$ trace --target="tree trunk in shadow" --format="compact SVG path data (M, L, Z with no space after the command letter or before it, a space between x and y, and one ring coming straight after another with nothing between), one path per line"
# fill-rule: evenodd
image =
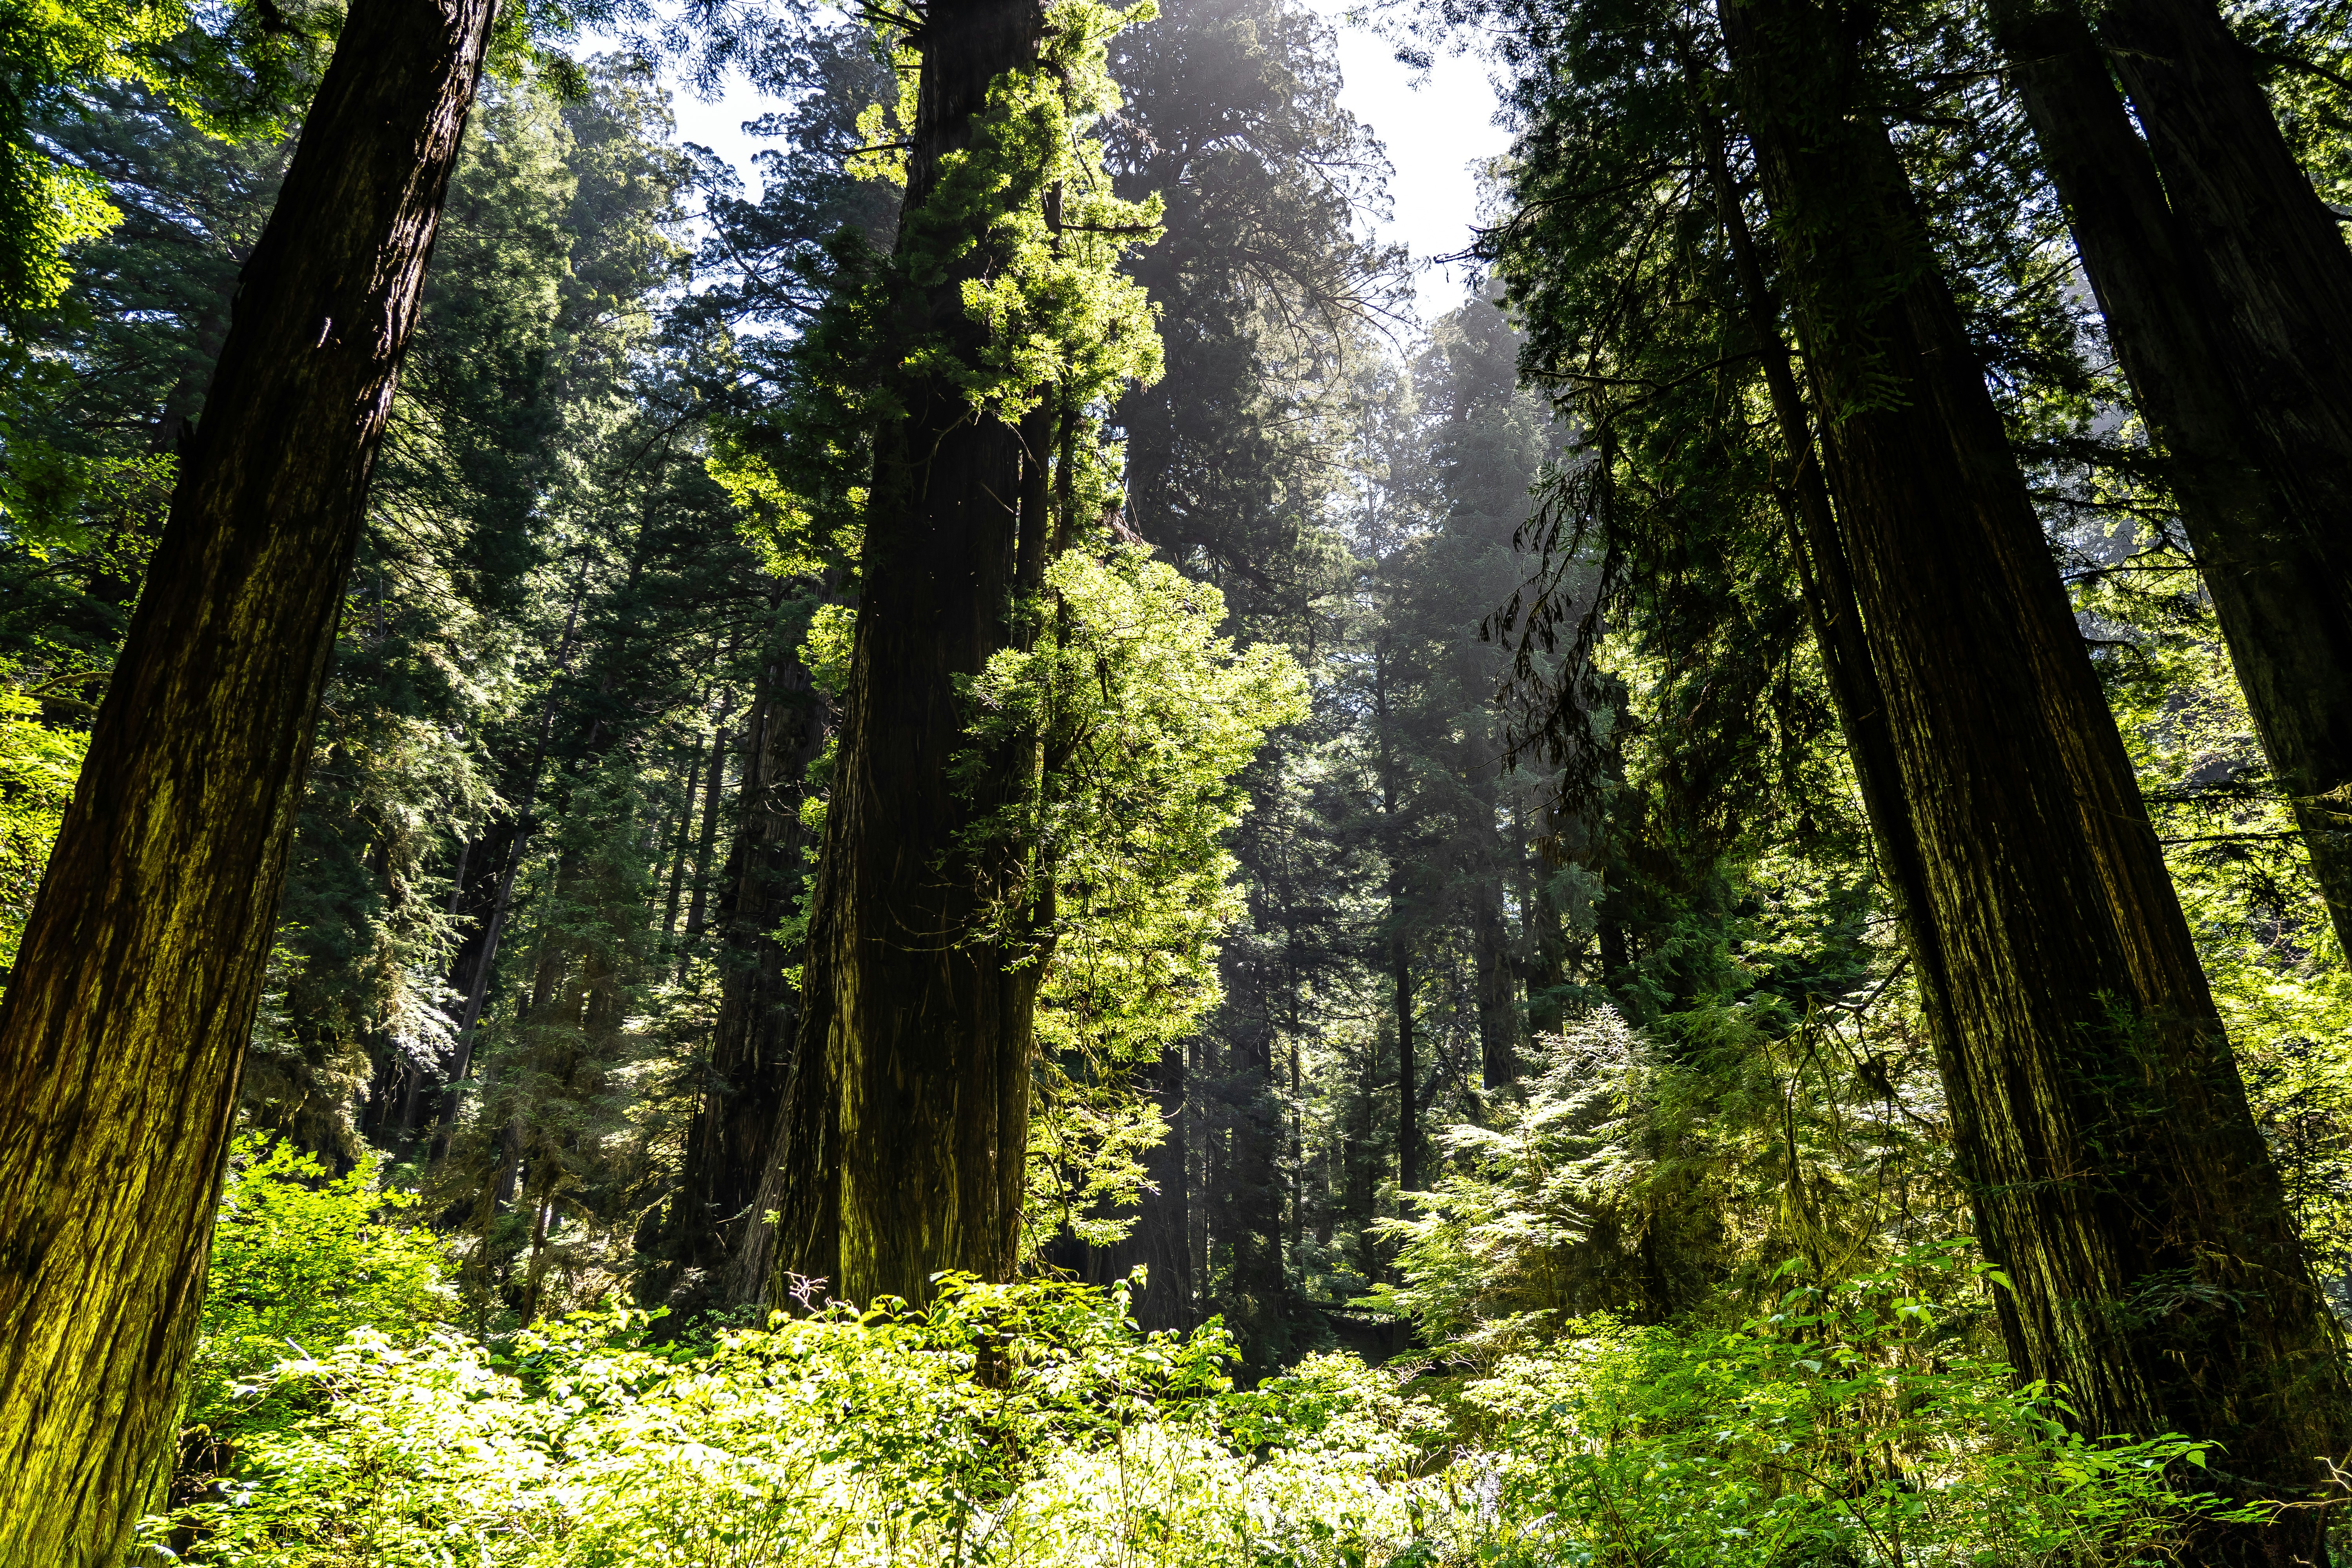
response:
M2229 1475L2212 1478L2239 1497L2296 1496L2315 1479L2311 1456L2342 1447L2344 1390L2333 1324L2315 1292L2112 719L2095 678L2025 485L1882 124L1864 106L1856 54L1836 18L1804 0L1726 0L1720 8L1739 103L1774 227L1815 405L1836 414L1822 433L1839 536L1886 724L1900 805L1896 839L1916 845L1918 889L1904 910L1939 1052L1958 1154L1987 1252L2016 1285L1998 1294L2011 1357L2023 1375L2062 1384L2094 1434L2179 1431L2227 1445ZM2274 1531L2216 1530L2205 1546L2213 1562L2254 1563L2314 1530L2305 1520Z
M1139 1267L1146 1271L1145 1288L1130 1299L1130 1314L1143 1330L1188 1332L1199 1323L1191 1260L1191 1195L1187 1180L1184 1047L1172 1047L1142 1076L1145 1091L1153 1098L1169 1129L1167 1136L1144 1155L1147 1186L1130 1215L1131 1226L1126 1238L1108 1247L1068 1246L1052 1258L1085 1282L1107 1287L1129 1279Z
M2164 158L2163 178L2126 108L2098 43L2079 14L2003 0L1995 16L2005 53L2134 397L2165 454L2177 503L2268 761L2294 808L2340 942L2352 952L2352 255L2284 143L2269 109L2215 17L2209 27L2149 16L2170 7L2120 7L2112 26L2143 47L2221 49L2222 58L2181 64L2117 55Z
M679 1307L708 1303L728 1265L748 1245L761 1246L772 1233L752 1212L791 1074L798 1005L785 970L796 956L776 934L803 891L808 836L798 809L826 733L826 706L795 652L777 652L766 664L748 728L740 812L722 903L721 990L702 1103L688 1129L681 1180L654 1247L667 1265L653 1283Z

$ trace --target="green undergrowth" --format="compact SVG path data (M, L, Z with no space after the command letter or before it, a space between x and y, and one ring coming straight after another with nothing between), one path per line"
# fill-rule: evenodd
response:
M949 1279L929 1308L828 1309L675 1335L642 1311L590 1312L485 1342L420 1317L434 1300L363 1183L325 1181L301 1163L252 1150L229 1191L237 1226L215 1268L207 1365L222 1370L200 1389L174 1508L148 1521L144 1560L335 1568L833 1564L1634 1565L2162 1563L2210 1502L2193 1488L2206 1457L2185 1440L2092 1445L2068 1434L2057 1403L1938 1339L1938 1304L1911 1292L1916 1268L1786 1295L1778 1311L1737 1330L1636 1326L1591 1318L1469 1373L1373 1368L1349 1355L1318 1355L1252 1389L1235 1385L1234 1342L1215 1323L1185 1337L1139 1334L1127 1317L1129 1289ZM249 1365L267 1331L288 1350L264 1372ZM302 1342L331 1325L348 1330L333 1345ZM274 1288L289 1293L274 1314L257 1298Z

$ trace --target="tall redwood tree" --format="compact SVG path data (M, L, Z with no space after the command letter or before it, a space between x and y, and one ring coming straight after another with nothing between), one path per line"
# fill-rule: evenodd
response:
M1814 405L1834 516L1834 555L1850 580L1878 720L1856 756L1874 784L1881 745L1893 776L1877 798L1949 1101L1956 1154L1987 1250L2015 1283L1998 1296L2012 1359L2025 1374L2060 1384L2095 1434L2184 1432L2226 1447L2225 1490L2251 1500L2302 1496L2346 1431L2345 1384L2331 1317L2312 1282L2157 843L1977 356L1939 270L1844 19L1811 0L1721 0L1735 104L1752 145ZM2276 1529L2214 1531L2200 1561L2253 1564L2317 1549L2315 1520L2290 1513Z
M245 270L202 423L184 452L170 517L108 693L0 1015L0 1568L113 1567L166 1469L205 1275L215 1204L314 724L376 451L490 30L493 0L353 0L271 220Z
M923 346L891 380L892 416L877 430L860 571L860 612L810 922L794 1074L753 1218L763 1223L733 1258L731 1295L773 1300L778 1268L829 1280L832 1294L860 1302L886 1293L919 1300L940 1269L1005 1279L1016 1263L1038 971L977 931L1001 883L966 837L985 808L951 785L949 762L967 742L958 684L1012 642L1017 552L1045 493L1045 444L971 403L962 384L989 341L962 291L1003 259L992 225L1018 196L1008 191L933 207L952 155L974 148L993 83L1037 65L1045 16L1037 0L933 0L913 36L921 66L895 267L897 341Z
M2340 941L2352 949L2352 253L2293 157L2249 66L2209 4L2137 4L2111 8L2107 26L2127 44L2111 55L2151 133L2144 142L2091 25L2068 1L1999 0L1993 14L2004 51L2133 395L2167 459L2173 493L2268 760L2293 805Z

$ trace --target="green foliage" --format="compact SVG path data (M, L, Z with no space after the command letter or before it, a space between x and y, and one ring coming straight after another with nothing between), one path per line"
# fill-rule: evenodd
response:
M43 722L38 701L13 680L0 685L0 976L13 965L20 940L40 885L47 859L72 795L88 742L86 733Z
M152 1541L174 1531L184 1562L287 1568L508 1568L690 1563L759 1568L821 1561L857 1568L987 1563L1003 1568L1367 1568L1372 1564L1600 1564L1664 1568L1731 1563L2092 1564L2158 1560L2210 1501L2167 1486L2204 1457L2181 1440L2090 1445L2065 1434L2052 1401L1939 1341L1937 1295L1975 1277L1952 1253L1933 1253L1832 1292L1792 1291L1777 1314L1738 1333L1633 1330L1595 1319L1554 1350L1516 1357L1435 1405L1346 1355L1317 1355L1246 1392L1228 1379L1235 1347L1214 1323L1189 1336L1139 1335L1126 1319L1127 1289L950 1279L927 1310L886 1301L860 1319L841 1309L658 1343L642 1313L588 1313L485 1344L440 1331L418 1339L362 1329L331 1352L279 1363L267 1394L291 1419L247 1434L238 1468L210 1495L149 1522Z
M988 253L995 264L960 284L964 310L987 333L976 363L945 339L913 344L905 363L915 374L935 374L960 388L975 410L1015 423L1053 387L1064 407L1078 408L1131 381L1149 384L1160 374L1160 346L1142 289L1118 271L1125 253L1156 237L1163 205L1156 195L1133 203L1114 195L1091 124L1118 111L1121 99L1106 66L1108 41L1118 32L1157 16L1150 0L1118 12L1095 0L1053 0L1037 69L1011 73L992 85L965 146L942 154L925 203L906 216L895 258L908 281L920 288L968 273L974 256ZM914 77L902 69L902 98L893 111L900 136L912 133ZM882 113L878 106L858 121L869 141L880 138ZM898 163L878 171L904 183L903 154Z
M1065 1226L1098 1245L1124 1230L1098 1210L1131 1199L1143 1173L1136 1157L1163 1134L1157 1112L1129 1086L1128 1073L1181 1043L1220 997L1213 940L1241 912L1235 861L1225 842L1248 805L1239 774L1272 730L1306 717L1306 678L1286 652L1265 644L1239 650L1223 635L1223 596L1130 545L1106 553L1074 549L1047 565L1040 627L1031 646L1001 650L966 689L973 745L952 764L962 788L982 789L1006 756L1034 754L1030 788L981 817L971 831L975 843L1020 847L1024 876L991 919L991 933L1028 944L1045 967L1037 1024L1041 1059L1032 1131L1031 1234L1039 1242Z
M1596 1311L1644 1322L1724 1316L1784 1289L1790 1271L1815 1287L1879 1268L1904 1237L1964 1226L1967 1210L1932 1136L1942 1112L1932 1065L1901 1008L1870 994L1819 1005L1795 1019L1769 994L1706 999L1641 1030L1604 1007L1538 1041L1520 1095L1500 1100L1484 1122L1450 1125L1435 1140L1445 1160L1428 1193L1403 1194L1418 1214L1378 1221L1375 1231L1393 1241L1403 1283L1376 1288L1370 1303L1412 1314L1429 1347L1421 1359L1484 1367ZM1981 1302L1947 1326L1988 1327Z
M200 15L184 0L10 0L0 11L0 56L6 63L0 90L0 309L10 312L47 309L64 293L71 276L65 256L73 244L104 234L121 219L102 178L58 159L37 134L37 120L72 110L74 94L111 86L136 86L156 93L213 137L281 132L289 72L310 62L339 13L324 6L268 7L275 27L253 29L235 7L221 7L202 19L222 28L218 37L195 30Z
M35 311L56 303L70 279L65 249L102 234L123 217L109 201L102 179L62 163L34 137L29 116L61 106L73 89L131 82L170 94L193 110L200 110L191 75L171 49L192 19L182 0L14 0L0 10L0 55L8 60L4 120L0 120L0 309Z
M1037 67L993 81L964 145L941 153L921 202L906 213L888 256L850 223L814 236L803 231L837 209L765 225L744 203L722 207L722 216L752 237L798 241L779 265L793 291L820 300L782 360L772 405L725 427L711 465L779 574L812 574L856 558L877 426L904 416L934 380L967 402L975 416L1014 423L1047 401L1073 430L1062 451L1087 473L1063 476L1060 493L1099 506L1115 482L1096 433L1101 404L1129 384L1156 379L1162 363L1152 308L1120 267L1129 252L1157 237L1160 203L1114 196L1096 130L1120 104L1105 63L1109 38L1153 14L1149 3L1121 13L1091 0L1055 0ZM913 52L884 26L876 47L899 65L895 105L869 104L856 118L856 134L877 150L850 159L844 172L853 184L904 184L915 87ZM924 293L955 280L961 320L910 332Z
M2301 834L2270 773L2223 641L2188 552L2171 528L2146 521L2163 501L2129 466L2090 476L2084 509L2067 537L2076 604L2102 634L2095 661L2123 732L2251 1101L2285 1184L2315 1268L2343 1313L2352 1309L2352 979L2310 870Z
M1790 1290L1776 1311L1735 1331L1629 1328L1608 1319L1587 1320L1555 1350L1511 1358L1458 1394L1466 1417L1495 1444L1496 1510L1517 1527L1499 1563L1574 1562L1614 1568L1695 1568L1728 1563L1891 1564L2156 1563L2172 1562L2199 1521L2241 1517L2193 1486L2209 1451L2181 1437L2092 1442L2068 1430L2063 1401L2038 1384L2019 1388L2009 1367L1958 1352L1940 1324L1948 1301L1986 1274L1958 1246L1916 1252L1832 1289Z
M176 1518L193 1563L390 1568L446 1563L454 1548L469 1565L834 1563L851 1564L1335 1563L1385 1560L1410 1529L1396 1495L1416 1450L1402 1430L1407 1411L1361 1369L1339 1363L1303 1368L1297 1404L1234 1394L1223 1371L1233 1350L1220 1331L1143 1339L1123 1321L1124 1293L1036 1283L1005 1287L953 1279L923 1312L886 1304L861 1321L835 1311L656 1348L638 1313L582 1316L489 1346L440 1334L412 1346L364 1331L325 1358L279 1366L275 1397L314 1414L251 1445L243 1474Z
M249 1417L249 1407L290 1347L305 1361L339 1344L356 1328L411 1338L448 1313L456 1303L444 1281L441 1246L428 1232L397 1217L418 1202L413 1194L381 1188L379 1159L371 1156L340 1177L284 1140L247 1132L235 1140L216 1225L189 1405L191 1421L232 1430Z

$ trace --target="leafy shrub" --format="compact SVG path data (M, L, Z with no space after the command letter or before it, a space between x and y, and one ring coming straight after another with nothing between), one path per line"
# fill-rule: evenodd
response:
M1034 1281L1003 1287L954 1279L926 1310L890 1302L860 1319L843 1309L656 1344L644 1313L584 1314L489 1346L436 1330L410 1344L362 1329L329 1354L280 1363L265 1394L290 1418L247 1432L238 1474L214 1494L150 1525L194 1563L299 1568L569 1568L998 1565L1002 1568L1369 1568L1374 1564L1682 1568L1700 1564L2098 1564L2155 1560L2210 1502L2168 1488L2166 1474L2202 1457L2182 1439L2098 1446L2069 1436L2042 1390L2014 1391L1999 1365L1939 1356L1934 1309L1889 1275L1828 1292L1793 1291L1781 1312L1741 1332L1630 1329L1604 1320L1449 1393L1454 1414L1349 1355L1316 1356L1251 1391L1231 1386L1232 1340L1214 1324L1187 1338L1136 1333L1122 1291Z
M399 1225L391 1216L417 1202L412 1194L379 1191L377 1161L371 1157L340 1178L331 1178L318 1158L263 1134L245 1134L235 1142L217 1221L193 1380L190 1417L200 1423L235 1422L248 1402L253 1380L267 1382L289 1348L304 1359L341 1343L354 1329L373 1326L405 1334L419 1331L447 1313L453 1300L442 1280L442 1249L429 1233Z
M1895 1266L1832 1289L1790 1290L1778 1311L1739 1331L1636 1328L1597 1318L1547 1352L1511 1357L1460 1396L1486 1427L1498 1520L1552 1521L1546 1529L1500 1527L1516 1545L1493 1561L1673 1568L1703 1564L2113 1563L2170 1562L2189 1526L2224 1510L2210 1494L2176 1491L2168 1479L2203 1468L2205 1448L2182 1437L2095 1443L2066 1429L2064 1405L2041 1384L2018 1388L2010 1367L1961 1354L1937 1332L1937 1307L1914 1282L1969 1273L1956 1245L1899 1258Z
M1358 1363L1330 1357L1291 1379L1299 1397L1235 1394L1223 1372L1233 1347L1213 1326L1185 1339L1138 1336L1124 1319L1124 1295L1045 1283L991 1287L962 1279L919 1313L890 1304L859 1321L840 1310L657 1348L642 1313L588 1314L520 1335L503 1352L442 1333L409 1348L366 1330L321 1360L281 1363L275 1394L310 1415L251 1442L241 1479L151 1527L196 1563L384 1568L415 1565L843 1563L1330 1563L1387 1561L1411 1531L1400 1499L1417 1449L1402 1429L1406 1406Z

